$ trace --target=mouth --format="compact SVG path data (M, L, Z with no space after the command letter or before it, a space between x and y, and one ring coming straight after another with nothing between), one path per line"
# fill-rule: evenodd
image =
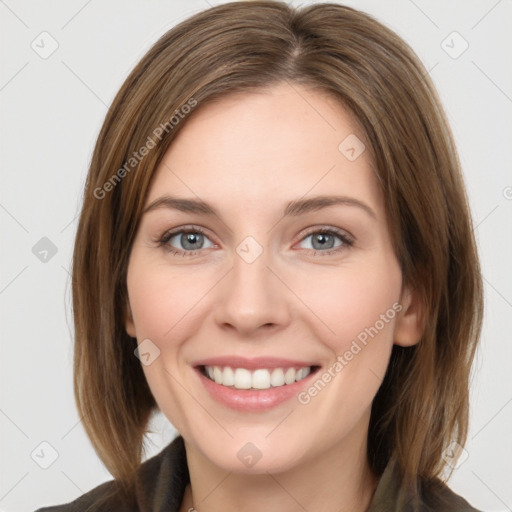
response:
M273 388L279 388L299 382L318 370L319 366L313 366L266 368L259 368L252 370L248 368L214 365L200 365L198 368L204 377L219 385L238 390L267 390Z
M192 366L199 378L199 382L210 397L223 406L238 412L249 413L260 413L272 409L297 397L303 388L312 382L313 376L320 370L321 366L304 362L285 359L263 357L252 359L237 357L216 357L194 362Z

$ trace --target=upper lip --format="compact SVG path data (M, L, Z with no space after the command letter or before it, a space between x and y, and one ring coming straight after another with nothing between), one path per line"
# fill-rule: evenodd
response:
M223 367L228 366L234 368L258 369L273 368L280 368L303 367L318 366L313 362L309 361L307 362L283 358L268 357L248 358L236 356L217 356L217 357L201 359L192 363L192 366L196 367L203 366L216 366Z

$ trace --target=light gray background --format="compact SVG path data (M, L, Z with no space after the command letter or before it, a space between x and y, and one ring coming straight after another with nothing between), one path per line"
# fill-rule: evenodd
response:
M0 206L1 240L0 309L1 320L0 417L0 510L16 512L68 501L111 478L95 454L77 415L72 394L72 343L69 283L69 268L81 192L95 139L108 106L125 77L153 42L168 29L191 14L220 2L136 0L117 2L73 0L34 1L0 0L1 71L0 76L1 125L1 159ZM512 95L511 36L512 4L511 0L451 1L400 0L389 2L371 0L344 2L370 13L399 33L421 57L438 88L458 144L472 206L486 285L486 318L472 386L472 414L466 459L450 479L450 486L477 507L487 511L512 511L512 396L510 319L512 312L512 174ZM155 417L148 456L158 452L173 436L173 430L163 416ZM45 255L39 245L35 255L32 249L43 236L51 240L58 252ZM59 44L57 50L45 60L39 54L52 48L52 38ZM39 466L52 462L53 450L58 457L46 470ZM470 47L453 59L464 47L464 39Z

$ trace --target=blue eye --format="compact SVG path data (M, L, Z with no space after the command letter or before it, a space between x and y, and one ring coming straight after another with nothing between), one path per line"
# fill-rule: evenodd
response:
M311 239L308 247L303 247L301 248L309 249L329 254L333 252L336 252L345 248L353 245L353 242L345 233L332 229L319 229L312 231L303 238L301 242Z
M184 254L189 253L193 254L193 251L214 247L212 243L200 228L191 228L189 229L182 229L178 231L170 232L166 233L159 241L161 245L163 245L170 250L174 249L178 252Z
M188 256L195 255L199 250L211 248L214 246L211 240L207 237L204 231L198 227L189 227L167 232L159 239L159 245L175 255ZM314 255L318 254L327 255L341 251L353 245L354 241L350 236L345 233L334 228L317 228L316 230L312 230L302 238L299 244L309 240L308 246L300 248L314 251Z

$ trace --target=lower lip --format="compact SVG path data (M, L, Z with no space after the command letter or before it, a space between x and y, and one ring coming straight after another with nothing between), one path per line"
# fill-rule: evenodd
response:
M279 405L291 399L299 393L316 373L316 370L300 381L278 387L260 390L241 390L221 385L204 376L200 369L196 368L198 374L202 383L213 398L218 402L225 406L238 411L249 412L257 412L270 409Z

